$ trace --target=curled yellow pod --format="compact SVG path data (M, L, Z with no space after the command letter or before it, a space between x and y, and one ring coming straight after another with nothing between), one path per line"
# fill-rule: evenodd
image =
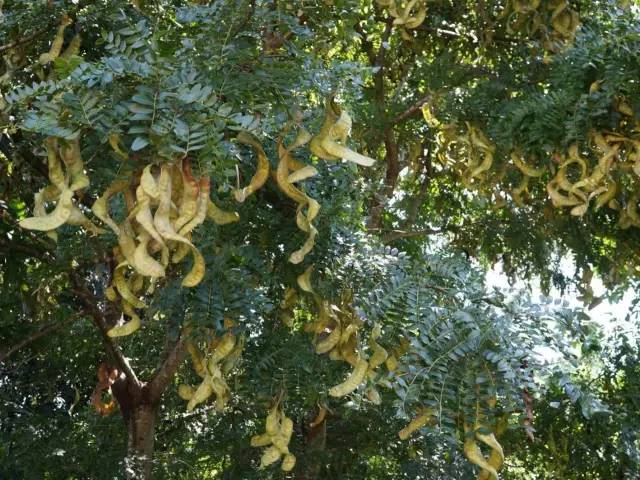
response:
M192 365L196 374L202 378L204 378L206 374L206 366L204 357L202 353L195 344L190 341L186 343L186 349L190 356L192 361Z
M117 265L114 271L113 278L113 283L121 297L129 304L136 308L145 308L146 304L137 297L131 290L128 282L124 274L126 268L129 264L126 261Z
M111 328L106 334L110 337L117 337L126 336L131 334L138 330L141 326L141 320L135 311L132 305L123 299L122 306L123 313L131 319L122 325Z
M281 467L281 469L286 472L287 472L291 471L294 467L296 463L296 458L293 454L289 453L284 456Z
M488 472L489 476L492 480L499 480L497 472L486 460L477 444L473 435L467 435L474 428L466 423L464 429L466 435L463 447L463 451L468 460L473 464Z
M317 343L315 350L317 354L323 354L328 352L336 346L340 340L341 336L341 330L339 322L334 328L329 335L328 335L322 340Z
M59 150L58 139L55 137L48 137L44 142L47 153L48 173L49 179L53 185L57 187L60 192L67 188L67 180L63 171L60 157L59 156Z
M69 16L65 13L62 17L60 23L50 47L49 51L40 55L39 59L39 63L43 65L50 63L56 59L60 54L64 41L64 34L65 30L72 22Z
M175 232L170 217L172 201L171 197L172 187L170 166L162 165L159 181L159 203L154 216L154 225L156 229L165 241L173 241L186 244L192 252L194 263L192 269L184 278L182 282L182 286L189 287L195 286L201 282L205 272L205 264L204 259L198 250L189 240Z
M261 447L268 446L272 444L271 437L268 433L262 433L264 434L255 435L251 437L250 442L250 446L255 447Z
M182 197L178 211L179 215L174 224L174 229L179 232L181 228L187 224L195 215L198 207L198 199L200 191L198 183L192 174L189 160L185 158L182 162L182 170L181 168L183 184Z
M187 400L187 401L191 400L194 394L195 390L192 386L184 384L180 384L178 388L178 394L183 400Z
M31 230L46 231L54 230L67 222L71 215L74 207L72 201L73 195L73 191L69 189L65 189L61 193L57 204L54 210L50 213L44 216L30 217L19 221L19 225L23 228Z
M120 232L120 227L114 222L109 213L108 202L111 197L127 188L129 181L121 180L112 183L94 203L92 207L92 210L95 216L112 229L117 236Z
M540 177L545 173L546 169L543 167L537 169L529 165L522 159L520 155L515 152L511 152L510 156L513 163L522 173L528 177Z
M303 273L297 277L297 282L300 288L304 291L310 293L315 293L311 284L311 275L313 271L313 265L309 266Z
M329 391L329 395L336 397L343 397L355 391L363 382L366 376L368 365L367 359L359 358L353 370L344 382L336 386L332 387Z
M269 162L262 146L256 139L246 132L240 132L237 137L237 140L241 143L251 146L258 157L258 163L256 171L248 186L234 191L234 195L237 201L241 203L249 196L254 193L263 186L269 176Z
M199 225L203 223L207 215L210 191L210 179L204 176L200 178L198 185L198 194L195 213L190 220L179 229L178 234L184 236L188 234L192 231ZM177 223L175 228L178 229Z
M266 449L261 458L260 468L264 468L276 462L281 458L282 454L279 449L274 446L271 446Z
M149 277L156 278L164 277L165 273L165 269L162 264L153 258L148 252L148 247L151 237L145 232L141 232L141 234L137 237L139 242L134 253L135 269L142 275Z
M431 408L422 408L419 413L416 417L412 419L408 425L398 432L398 435L401 440L406 440L415 432L428 424L435 422L436 411Z
M205 379L200 384L195 390L191 398L188 402L187 407L187 411L192 411L195 407L201 403L205 402L213 393L213 389L211 383Z
M70 189L76 191L88 187L90 183L89 177L84 173L84 165L81 156L81 151L79 139L69 140L61 146L60 153L70 178Z
M223 225L239 221L239 214L236 212L230 212L220 209L214 202L210 200L207 206L207 217L212 220L219 225Z
M217 346L213 352L209 360L209 364L216 364L230 354L234 348L236 343L236 336L231 332L227 332L223 337L221 341Z

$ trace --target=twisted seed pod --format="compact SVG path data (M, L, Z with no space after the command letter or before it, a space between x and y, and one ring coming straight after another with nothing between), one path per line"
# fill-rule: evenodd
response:
M236 212L231 212L225 211L219 208L213 201L209 201L207 207L207 217L214 221L217 225L223 225L239 221L239 214Z
M279 187L286 195L298 204L296 219L298 227L309 234L305 243L301 248L291 254L289 261L295 264L302 262L307 253L311 251L315 242L315 238L318 232L312 223L319 211L320 207L319 203L309 197L303 192L296 187L288 180L289 176L289 164L291 160L290 151L285 148L280 137L278 141L278 148L279 162L276 171L276 180ZM307 214L302 213L305 208L307 208Z
M281 458L282 454L279 449L274 446L270 446L270 447L266 449L261 458L260 468L264 468L276 462Z
M465 455L472 464L476 465L488 473L490 478L493 480L499 480L497 472L486 460L483 455L473 436L468 435L472 428L469 424L465 424L464 428L466 436L464 443L463 450Z
M46 231L50 231L58 228L68 221L72 213L73 208L73 204L72 200L73 196L73 191L69 189L62 190L62 192L55 208L52 212L44 216L34 217L27 218L19 221L19 225L23 228L31 230Z
M259 447L268 446L272 444L271 437L268 433L265 432L265 433L257 435L252 436L250 442L250 446L255 447Z
M332 387L329 391L329 395L336 397L340 397L345 396L357 389L363 382L365 378L368 367L367 359L359 358L352 372L344 382L336 386Z
M76 191L88 187L90 183L89 177L84 173L84 165L81 156L81 151L78 138L73 140L69 141L60 149L61 156L69 175L71 184L69 188L75 192Z
M183 400L187 400L188 401L192 399L195 392L195 390L192 386L184 384L180 384L178 388L178 394Z
M182 194L182 198L179 209L179 216L174 223L174 229L179 232L181 228L189 222L196 214L200 189L197 181L192 174L189 160L185 158L182 162L182 183L183 187Z
M401 440L405 440L409 438L413 433L426 425L430 423L434 423L435 419L436 411L432 408L422 408L417 416L413 419L412 419L408 425L398 432L398 435Z
M64 32L67 26L68 26L73 22L66 13L62 17L61 21L51 45L49 51L40 55L39 60L40 64L45 65L51 62L57 58L60 54L64 41Z
M136 308L146 308L146 304L135 295L131 290L126 278L125 277L124 272L129 263L126 261L117 265L114 271L113 278L113 283L121 297L129 304Z
M130 335L139 329L141 325L141 321L139 316L136 313L131 305L125 300L123 300L122 305L122 310L124 314L130 317L129 321L120 326L114 327L107 332L108 337L117 337Z
M92 207L93 214L113 230L116 235L119 235L120 229L110 216L108 209L108 202L111 197L127 188L130 182L122 180L113 182L94 203Z
M176 233L170 219L172 186L171 183L171 174L168 167L162 166L159 181L159 204L154 216L154 225L159 234L167 241L173 241L186 244L191 251L194 259L194 264L191 270L184 278L182 282L182 286L189 287L195 286L201 282L205 272L205 264L204 259L195 246L186 238Z
M313 421L309 423L309 428L314 428L318 426L323 422L325 421L327 411L325 407L320 407L318 413Z
M311 282L310 278L313 270L313 266L311 265L300 275L297 278L297 282L300 288L304 291L310 293L314 293L312 285L311 287Z
M236 343L236 338L234 334L229 332L225 334L221 342L218 344L209 360L209 364L216 364L229 355L234 348Z
M269 163L263 148L261 144L256 139L246 132L240 132L236 139L241 143L251 146L254 150L258 158L258 163L256 171L248 186L234 191L234 194L237 201L241 203L249 196L262 187L268 178L269 174Z
M291 471L294 467L296 463L296 458L293 454L289 453L284 456L281 468L283 471L287 472Z
M49 179L53 185L57 187L60 192L67 188L67 180L63 172L59 155L58 140L56 137L49 137L44 141L47 152L48 168L48 173Z
M325 113L325 120L319 133L310 140L310 148L313 153L320 158L327 160L336 160L341 158L358 164L364 166L371 166L375 163L374 159L358 153L348 148L344 144L350 134L352 123L351 119L347 112L334 103L332 98L328 98L326 102Z
M333 329L330 334L316 344L315 350L317 354L323 354L328 352L334 348L337 345L341 338L341 328L338 322Z
M118 377L119 373L117 369L110 369L106 364L102 363L99 367L98 372L98 381L91 396L90 402L99 414L103 416L107 416L113 412L117 406L114 397L108 402L104 402L102 398L102 392L106 391L111 393L111 386Z

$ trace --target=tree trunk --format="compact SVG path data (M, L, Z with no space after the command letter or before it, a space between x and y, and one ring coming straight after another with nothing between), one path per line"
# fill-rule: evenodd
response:
M154 434L157 410L157 406L150 404L141 403L133 407L127 420L128 437L127 454L125 460L125 470L127 479L147 480L151 478L154 446Z

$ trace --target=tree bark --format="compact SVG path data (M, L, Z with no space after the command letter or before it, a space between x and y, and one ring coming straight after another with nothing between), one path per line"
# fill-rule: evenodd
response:
M146 403L141 403L133 407L127 422L128 438L127 453L125 459L125 471L127 479L146 480L152 478L152 473L155 425L158 406Z

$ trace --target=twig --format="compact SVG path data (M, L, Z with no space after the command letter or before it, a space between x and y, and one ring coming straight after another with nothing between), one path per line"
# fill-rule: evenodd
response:
M413 105L403 112L395 117L391 122L391 123L395 125L403 122L414 115L420 112L423 105L430 102L433 98L433 94L429 93Z
M68 272L73 285L73 290L85 307L91 318L103 337L103 341L107 349L111 354L118 365L133 385L140 388L142 385L128 361L119 348L107 334L109 329L104 315L97 306L98 300L87 288L79 277L75 272Z
M0 363L4 362L7 358L19 350L45 336L61 328L78 320L84 316L86 312L82 311L75 314L71 315L65 319L56 323L52 323L40 329L4 351L0 353Z

